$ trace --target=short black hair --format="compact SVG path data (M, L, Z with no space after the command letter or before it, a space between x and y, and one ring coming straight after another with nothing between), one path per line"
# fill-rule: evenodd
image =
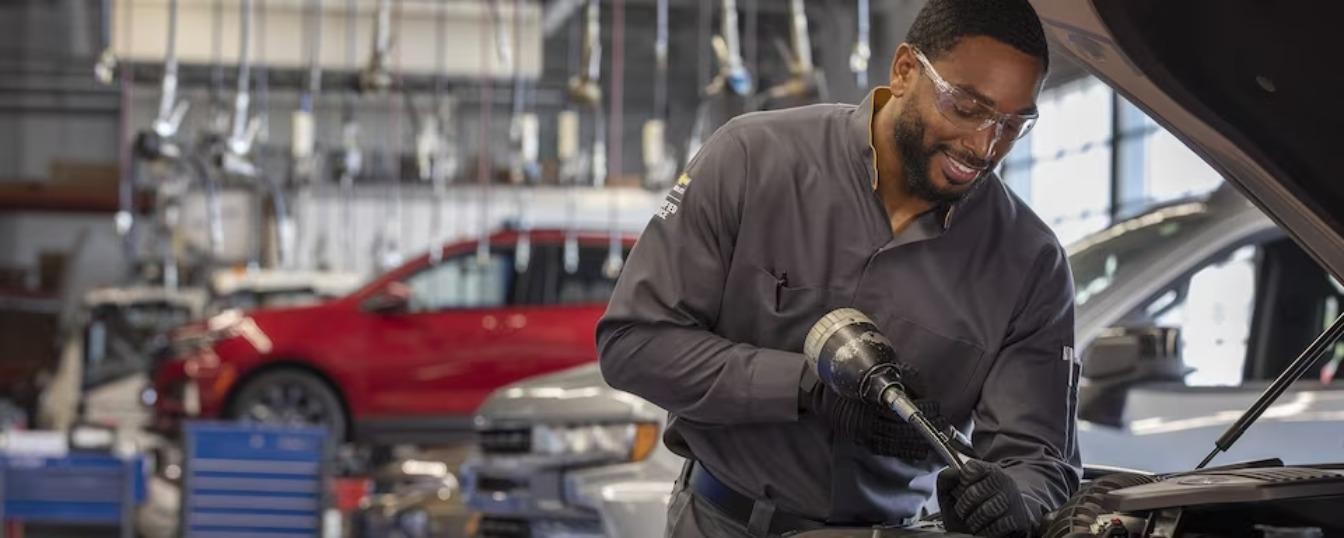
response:
M950 50L962 37L985 36L998 40L1040 60L1044 70L1048 70L1049 64L1048 46L1040 20L1033 7L1025 0L929 0L917 15L908 32L906 41L917 48L932 60Z

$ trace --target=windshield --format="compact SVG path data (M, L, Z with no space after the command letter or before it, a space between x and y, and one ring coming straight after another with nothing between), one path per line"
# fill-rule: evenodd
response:
M1206 205L1202 203L1186 203L1156 210L1117 224L1081 240L1069 246L1070 262L1075 282L1075 304L1080 307L1131 272L1144 266L1155 253L1165 252L1210 218Z

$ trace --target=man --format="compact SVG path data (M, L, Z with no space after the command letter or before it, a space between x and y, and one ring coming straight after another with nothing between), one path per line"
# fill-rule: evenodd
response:
M669 509L668 536L771 536L834 525L900 524L916 514L932 492L931 474L943 465L898 417L819 386L800 353L808 328L833 308L854 307L870 315L896 347L900 361L911 373L910 391L927 413L973 431L972 445L978 456L963 474L945 470L937 479L940 503L948 529L995 536L1027 533L1076 490L1080 472L1075 436L1076 364L1073 359L1073 287L1065 253L1048 227L990 171L1032 124L1049 57L1041 24L1026 0L931 0L920 12L893 60L889 85L874 90L860 106L822 105L740 116L716 132L695 158L636 244L597 332L602 370L610 385L645 397L672 414L664 442L689 460Z

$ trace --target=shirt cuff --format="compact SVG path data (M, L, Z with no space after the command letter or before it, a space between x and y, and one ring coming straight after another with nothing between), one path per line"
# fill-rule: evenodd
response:
M803 374L803 369L807 367L806 359L802 354L770 349L760 349L752 362L748 391L751 395L750 402L752 406L750 415L754 422L789 422L798 420L800 380Z

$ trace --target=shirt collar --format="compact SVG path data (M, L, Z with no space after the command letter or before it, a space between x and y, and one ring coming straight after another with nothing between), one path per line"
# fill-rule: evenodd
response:
M864 100L851 113L849 120L853 146L863 162L871 191L876 192L878 177L872 127L874 113L888 102L892 96L889 88L885 86L878 86L868 93ZM938 216L943 232L949 228L958 207L979 188L979 184L990 178L984 176L958 203L942 204L931 212Z

